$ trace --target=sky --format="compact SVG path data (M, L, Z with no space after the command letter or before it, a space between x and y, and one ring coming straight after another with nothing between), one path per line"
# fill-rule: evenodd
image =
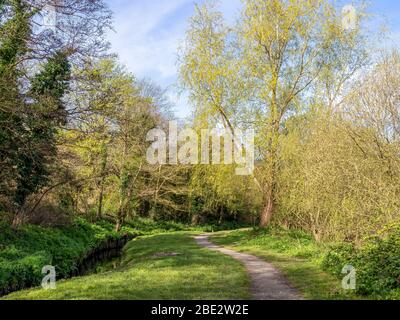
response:
M118 54L121 62L138 78L145 78L150 79L167 90L169 98L174 106L173 110L177 118L182 119L190 115L191 107L184 94L179 94L177 79L178 68L177 63L177 53L179 46L185 38L185 33L189 25L189 18L194 14L195 2L200 3L204 0L195 1L191 0L105 0L114 13L114 31L109 32L108 37L112 46L112 51ZM383 21L390 31L393 42L400 45L400 0L370 0L369 12L374 14L371 24L371 28L377 28ZM233 22L240 11L242 4L241 0L220 0L221 10L228 22ZM350 1L342 0L343 6L352 2Z

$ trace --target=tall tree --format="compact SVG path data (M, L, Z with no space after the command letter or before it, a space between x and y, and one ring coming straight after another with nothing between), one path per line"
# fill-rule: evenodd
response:
M260 217L260 226L268 225L275 212L278 198L276 194L278 175L280 168L280 142L283 130L283 125L288 116L307 107L305 101L311 96L316 84L334 71L348 72L349 66L354 67L352 58L343 59L342 52L346 52L346 57L358 56L364 42L357 42L360 38L360 27L345 31L342 27L340 10L327 0L246 0L240 21L232 29L225 25L221 15L213 5L205 5L198 8L197 13L192 19L191 27L187 34L187 41L181 59L181 72L183 84L189 89L196 102L197 110L202 110L206 117L218 115L229 129L239 125L253 126L257 133L258 157L260 161L255 178L264 198L264 205Z
M89 1L59 0L28 1L22 0L5 0L0 3L1 18L0 23L0 86L1 96L0 119L2 130L0 134L1 199L17 213L14 220L15 227L23 221L24 205L29 196L37 192L48 183L52 164L55 160L57 131L68 122L68 108L64 98L70 82L70 62L79 65L80 59L88 55L93 56L103 51L106 46L103 35L110 22L110 13L101 0ZM40 22L40 17L49 9L55 11L51 27Z
M26 40L30 33L29 21L30 15L27 10L22 1L2 1L0 4L0 10L2 10L2 20L0 23L0 124L1 128L0 135L0 189L1 195L7 199L12 198L14 187L14 177L17 175L16 168L20 155L17 146L23 146L25 141L22 141L26 131L23 124L23 109L24 102L19 90L20 85L19 78L22 72L17 68L19 60L27 53Z
M14 198L14 202L17 206L18 212L13 221L13 226L18 226L23 220L24 213L23 208L28 196L36 192L48 183L48 179L51 173L51 166L57 154L56 141L57 130L60 124L66 122L66 111L62 99L68 88L68 82L70 78L70 67L66 55L62 53L58 53L48 60L44 66L42 71L36 75L32 81L29 97L31 98L32 102L27 102L24 112L26 113L23 124L26 131L24 137L24 144L18 148L18 161L16 166L17 174L15 179L16 187Z

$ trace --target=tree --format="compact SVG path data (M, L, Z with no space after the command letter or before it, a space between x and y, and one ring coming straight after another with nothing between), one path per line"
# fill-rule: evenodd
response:
M360 38L360 28L349 31L342 29L340 12L328 1L321 0L305 1L267 0L246 0L240 21L231 29L224 24L221 14L211 5L200 6L193 18L181 60L181 76L184 86L189 89L197 108L205 118L219 116L225 126L232 130L235 126L253 126L258 135L259 165L255 178L264 198L264 205L260 217L260 225L264 227L269 224L275 212L277 203L277 182L281 167L280 152L283 124L287 117L306 108L306 101L316 88L316 84L334 70L348 73L349 65L357 69L357 65L350 58L352 54L358 54L364 42L357 42ZM340 54L344 49L348 58L344 59Z
M126 219L136 213L143 202L152 203L153 206L169 203L163 195L163 190L167 180L176 182L176 176L167 173L164 168L148 165L145 157L149 143L145 141L148 131L162 125L167 114L168 105L160 89L147 81L138 81L112 58L108 58L98 61L88 61L83 69L76 69L75 79L80 79L75 83L74 91L69 96L70 105L75 106L72 112L75 120L68 124L63 149L71 149L71 154L77 157L73 161L75 169L75 176L81 179L85 179L84 188L80 191L84 204L83 208L85 212L91 212L93 207L96 207L96 214L99 219L105 211L115 219L116 230L120 231Z
M8 4L13 14L2 26L2 39L0 51L0 72L3 106L0 117L2 121L1 158L1 164L5 163L4 174L12 174L8 179L10 184L5 192L10 196L15 214L13 225L16 226L22 222L23 207L29 195L33 194L46 184L49 173L49 165L55 154L55 141L56 127L60 121L59 113L65 112L61 99L66 91L69 78L69 64L66 57L63 53L57 53L46 62L41 72L34 76L30 84L30 88L25 93L21 89L21 77L22 73L18 66L19 59L23 58L27 51L26 40L32 32L28 22L32 15L29 7L24 1L9 1Z
M315 104L307 113L293 116L285 122L286 135L282 139L282 159L283 167L280 173L278 188L278 196L281 209L274 218L281 225L305 230L313 235L317 240L346 241L361 243L365 237L374 236L389 229L382 230L384 226L389 226L398 221L399 203L399 141L398 130L399 120L397 111L400 103L398 92L400 77L400 60L397 51L384 53L375 63L359 73L358 77L346 85L346 94L341 97L341 103L334 108L327 108L325 99L314 99L322 103Z
M14 220L13 225L16 226L23 222L23 212L21 212L28 196L38 191L42 187L47 185L51 167L57 153L56 146L56 141L57 129L60 123L65 123L66 119L66 110L61 100L68 89L68 83L70 76L70 66L65 54L61 53L57 53L54 57L50 58L44 66L42 71L36 75L31 84L30 96L33 102L26 105L26 119L24 119L24 127L26 130L24 137L26 141L18 150L19 155L17 165L16 180L15 178L16 188L14 198L14 203L17 204L19 211Z
M30 28L28 23L29 15L21 1L10 2L0 2L0 10L5 13L11 11L13 15L7 19L2 20L0 26L0 122L1 126L0 137L0 190L2 195L7 199L12 198L14 186L13 182L16 175L16 165L20 156L16 145L23 145L22 138L26 130L23 125L23 116L22 111L24 102L19 90L19 79L21 72L17 68L17 63L27 51L26 44L24 40L30 32ZM9 206L11 201L7 201Z
M1 183L2 200L16 213L13 223L14 227L23 222L25 205L29 197L48 184L57 151L56 147L58 130L68 122L68 109L64 97L70 83L70 73L71 63L78 65L82 58L88 55L94 56L103 51L106 46L103 36L104 31L109 27L110 14L102 1L77 1L69 0L39 1L5 0L0 3L1 18L0 23L0 82L1 100L0 119L2 130L0 137L0 149ZM52 7L56 15L53 28L62 32L47 29L39 19L47 7Z

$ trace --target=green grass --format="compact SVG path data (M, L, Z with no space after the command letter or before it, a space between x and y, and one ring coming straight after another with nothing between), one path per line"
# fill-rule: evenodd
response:
M277 228L270 228L266 230L241 230L230 232L222 232L218 233L212 237L212 241L217 244L225 246L237 251L249 253L259 257L271 263L283 273L288 278L289 282L301 292L306 299L315 300L328 300L361 299L350 291L346 291L341 288L341 282L337 277L322 270L321 263L324 256L329 250L329 246L315 242L312 237L302 232L296 231L290 231Z
M244 268L240 263L227 256L200 247L195 243L191 233L173 233L166 234L140 237L132 241L125 247L123 257L117 268L103 273L61 281L57 281L57 289L53 290L34 289L17 292L6 297L6 299L22 299L45 300L49 299L66 300L82 299L119 300L154 300L197 299L201 300L208 299L249 299L249 280ZM160 253L177 253L177 256L159 256Z

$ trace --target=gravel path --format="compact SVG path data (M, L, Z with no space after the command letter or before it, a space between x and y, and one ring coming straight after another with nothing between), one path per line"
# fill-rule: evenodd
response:
M208 234L194 237L199 245L222 253L230 256L240 261L244 264L251 279L251 291L253 300L301 300L303 299L297 291L289 285L283 275L269 263L268 263L261 259L251 255L241 253L215 245L208 241L209 237Z

